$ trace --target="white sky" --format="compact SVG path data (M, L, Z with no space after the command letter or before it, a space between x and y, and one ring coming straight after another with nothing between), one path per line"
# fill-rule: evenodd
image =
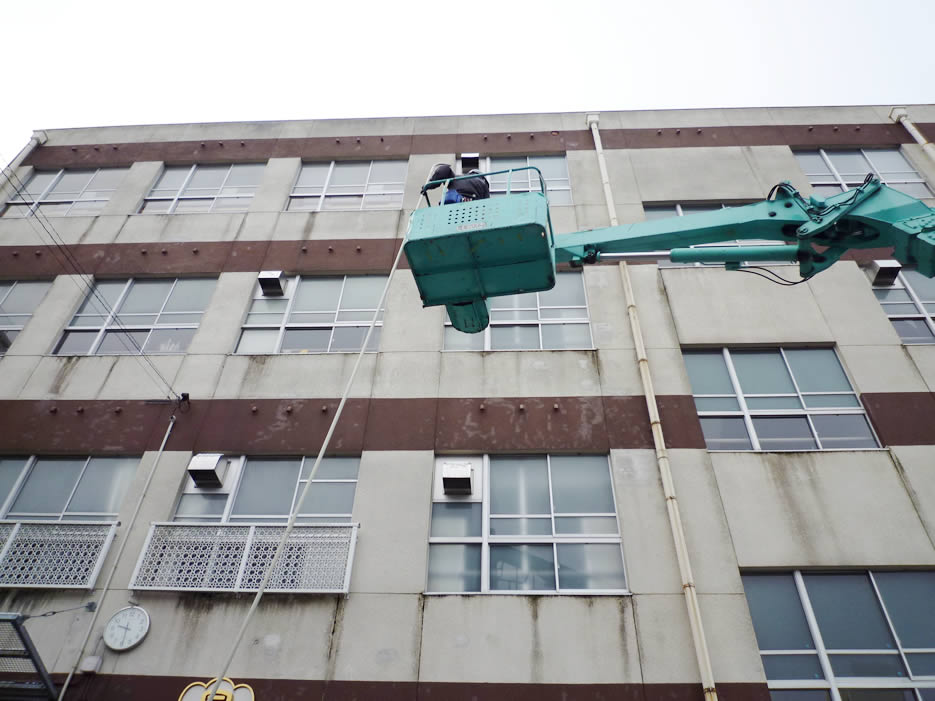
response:
M106 0L26 2L10 0L0 15L0 41L5 57L4 105L0 112L0 163L10 162L35 129L122 124L703 107L935 103L935 0L745 0L566 1L468 0L464 3L381 0L210 2L166 0L154 3Z

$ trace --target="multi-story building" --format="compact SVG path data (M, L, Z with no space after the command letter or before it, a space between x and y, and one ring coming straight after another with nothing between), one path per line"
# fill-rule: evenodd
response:
M286 554L227 672L235 684L250 684L258 701L304 699L701 699L707 658L720 699L933 701L935 686L935 283L906 268L889 284L874 285L873 250L791 288L719 267L611 263L561 271L554 291L494 299L489 330L469 337L451 328L441 308L423 309L406 265L397 271L323 463L314 477ZM860 182L867 172L934 205L935 164L888 106L601 113L593 131L586 113L119 127L39 131L4 175L0 207L0 609L34 616L23 623L45 665L68 699L198 699L228 654L287 516L305 488L429 171L438 161L485 170L536 165L547 180L556 235L608 225L610 204L621 223L761 200L775 183L788 179L805 194L836 192ZM627 306L638 316L666 444L655 444ZM935 139L935 106L912 106L907 116ZM470 465L468 493L452 494L442 475ZM797 280L795 266L776 266L775 273Z

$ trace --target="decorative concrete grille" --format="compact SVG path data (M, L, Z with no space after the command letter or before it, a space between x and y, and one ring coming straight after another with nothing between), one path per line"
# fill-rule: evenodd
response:
M116 523L65 522L35 521L19 523L0 522L0 587L33 588L69 588L92 589L115 533Z
M151 527L144 549L132 578L131 588L137 590L174 590L236 592L256 591L274 555L285 526L222 524L155 523ZM296 524L266 591L289 593L348 593L358 524Z

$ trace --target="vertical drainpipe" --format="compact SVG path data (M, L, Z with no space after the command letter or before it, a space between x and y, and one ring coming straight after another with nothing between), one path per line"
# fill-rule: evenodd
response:
M686 541L677 501L674 484L644 342L627 262L619 262L619 268L627 306L627 310L636 351L640 376L650 419L657 464L664 492L668 517L673 538L695 651L706 701L717 701L717 693ZM588 114L587 122L594 140L606 203L611 226L617 226L618 222L599 130L599 114Z
M17 155L9 165L3 168L2 175L0 175L0 191L3 191L11 181L16 171L31 153L39 146L47 142L48 138L47 134L43 131L34 131L27 145L23 147Z
M908 115L908 110L904 107L894 107L889 114L891 120L902 125L923 149L929 159L935 162L935 145L928 141Z

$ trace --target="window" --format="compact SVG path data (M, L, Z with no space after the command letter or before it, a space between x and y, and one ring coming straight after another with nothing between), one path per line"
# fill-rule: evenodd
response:
M161 353L185 353L198 328L201 318L214 290L216 280L212 278L99 280L75 314L54 351L58 355L111 355Z
M845 449L870 449L879 447L859 401L834 351L827 348L800 349L730 350L686 351L684 357L708 450L743 450L788 451Z
M45 282L0 281L0 355L4 354L9 348L13 341L28 321L35 309L44 297L51 283Z
M731 205L719 204L712 204L690 205L675 204L671 205L644 205L644 214L647 221L720 210L727 208ZM691 248L702 247L710 247L772 245L782 245L778 240L748 239L746 240L729 240L713 243L687 246ZM723 267L724 263L674 263L666 259L659 259L658 267L700 267L704 266ZM788 261L778 261L774 263L766 262L758 265L783 264Z
M614 494L607 456L495 456L472 458L438 458L437 474L445 462L470 463L474 472L475 487L471 496L446 498L436 475L435 501L432 505L427 591L432 593L499 592L626 593L626 583Z
M482 350L521 350L592 349L592 345L587 304L582 274L578 272L558 272L555 287L548 291L496 297L490 297L490 325L481 333L467 334L456 330L446 318L444 348L449 351Z
M99 169L66 169L55 171L35 171L24 187L11 198L2 214L3 217L26 217L40 210L43 215L50 216L82 215L89 216L99 214L127 173L127 168L103 168Z
M483 173L531 166L539 169L545 181L550 205L572 205L572 199L566 158L564 154L555 156L489 157L480 161L485 164L480 169ZM541 192L539 179L535 171L526 171L497 175L489 177L491 197L506 194L508 179L510 186L510 192Z
M315 461L314 456L286 458L227 457L229 463L222 488L198 488L190 481L177 504L174 520L204 523L284 523L305 487ZM298 523L339 523L350 522L359 468L359 457L326 457L322 461L313 484L297 518Z
M139 457L106 457L72 458L65 457L11 458L0 458L0 495L3 519L15 520L116 521L121 503L138 465Z
M916 271L903 269L900 273L894 285L874 288L874 292L903 342L907 344L935 343L935 279L928 278Z
M935 695L935 571L819 573L796 572L779 574L746 574L742 578L772 698L777 701L830 701L832 697L848 701L933 701Z
M827 197L860 185L868 173L873 173L885 184L917 198L931 198L933 194L922 177L909 163L897 148L887 149L867 149L800 151L794 154L818 196Z
M167 166L144 201L140 211L149 214L220 212L242 212L247 210L259 184L265 164L196 165L187 166Z
M241 354L359 352L387 280L386 276L344 276L340 277L298 277L288 280L283 297L264 297L258 284L254 298L246 318L236 352ZM368 352L374 352L378 349L382 320L382 310L371 337Z
M383 209L399 209L402 205L408 162L404 160L308 163L303 164L287 206L287 210L300 211Z

